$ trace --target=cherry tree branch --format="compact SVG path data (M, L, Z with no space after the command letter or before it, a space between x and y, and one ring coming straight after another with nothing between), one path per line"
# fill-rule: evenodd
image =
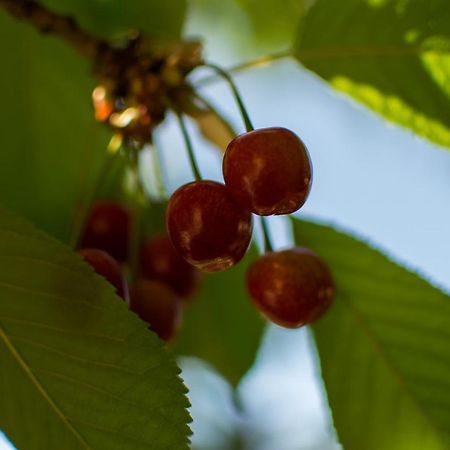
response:
M0 7L4 9L13 16L17 18L28 22L34 26L38 31L44 34L51 34L59 37L68 43L80 53L90 58L95 58L98 53L99 47L106 44L106 43L81 29L77 24L73 18L60 15L51 11L34 0L0 0Z

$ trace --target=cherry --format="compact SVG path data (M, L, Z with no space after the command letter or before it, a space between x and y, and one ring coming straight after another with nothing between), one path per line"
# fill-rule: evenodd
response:
M269 319L279 325L290 328L295 328L315 321L327 310L332 302L334 293L334 285L331 274L326 264L313 252L305 248L299 247L289 250L268 253L254 261L247 272L247 289L256 307Z
M306 147L297 135L285 128L275 127L254 130L238 136L229 143L223 159L223 174L226 186L237 202L246 209L261 216L272 215L288 214L297 210L305 203L310 190L312 179L312 167Z
M140 254L140 266L142 275L147 278L160 281L170 286L181 298L188 298L194 293L198 285L200 275L197 269L193 266L187 263L175 250L169 237L166 233L160 233L148 239L142 244Z
M85 248L78 252L89 265L91 265L95 272L103 277L111 284L115 287L117 294L123 298L127 303L129 300L128 285L121 268L120 264L110 255L103 250L92 248Z
M131 288L130 297L130 309L136 313L143 320L148 323L151 329L158 334L160 338L166 341L170 341L176 335L181 323L181 303L174 291L164 284L158 281L152 280L141 279Z
M223 184L212 181L194 181L180 187L172 196L168 204L166 220L168 233L176 251L191 264L204 271L211 272L222 271L234 265L242 259L250 243L252 231L252 214L240 207L232 198Z
M128 247L128 237L130 225L130 217L128 209L119 203L111 201L97 202L93 207L88 218L81 242L81 247L90 247L102 249L107 252L119 261L123 262L127 259Z

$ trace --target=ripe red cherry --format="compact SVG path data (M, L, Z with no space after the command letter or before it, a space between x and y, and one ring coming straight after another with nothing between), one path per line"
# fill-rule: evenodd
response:
M247 288L252 300L258 309L269 319L279 325L289 328L295 328L315 321L328 309L332 302L334 293L334 285L331 274L326 264L313 252L305 248L295 248L290 250L268 253L254 261L247 272Z
M169 237L166 233L160 233L148 239L142 244L140 254L140 267L142 275L147 278L160 281L170 286L181 298L187 298L194 293L198 285L200 274L196 268L185 261L175 250Z
M312 179L312 168L308 152L304 144L297 135L285 128L265 128L255 130L238 136L229 143L223 159L223 174L226 186L237 202L246 209L261 216L287 214L298 210L305 203L310 190Z
M105 252L105 251L93 248L80 249L78 252L88 264L92 266L96 273L102 276L111 284L115 287L117 294L123 298L127 303L129 299L128 285L123 273L120 265L112 256Z
M87 221L81 243L81 247L90 247L102 249L119 261L123 262L127 259L128 247L128 237L130 225L130 217L128 209L119 203L110 201L96 203L93 207Z
M250 243L252 231L252 214L240 207L232 198L223 184L212 181L195 181L182 186L172 195L167 208L167 230L176 251L191 264L204 271L211 272L222 271L234 265L242 259Z
M131 288L130 295L130 309L136 313L143 320L148 323L151 329L158 334L160 338L166 341L170 341L176 334L181 324L181 303L173 290L159 281L141 279Z

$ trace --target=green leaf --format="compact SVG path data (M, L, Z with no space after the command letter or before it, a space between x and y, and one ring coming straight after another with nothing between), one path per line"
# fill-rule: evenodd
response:
M177 339L175 351L179 354L199 357L209 362L232 383L236 384L253 363L260 340L264 326L264 322L251 304L245 290L245 273L249 264L256 256L256 251L253 247L240 264L225 272L214 274L205 274L202 281L201 291L185 311L184 321L180 335Z
M2 70L0 78L0 89L2 93L2 107L0 111L1 150L0 155L0 202L18 214L32 221L41 228L66 241L69 236L77 203L92 189L93 183L105 158L109 131L94 122L90 96L96 82L89 77L90 65L63 43L54 38L40 36L27 24L19 23L0 10L0 53L2 57Z
M0 426L20 449L133 449L187 449L188 422L187 401L183 394L186 390L177 375L179 371L164 349L158 338L132 313L128 311L125 303L114 294L111 286L69 249L0 209L0 396L2 403L0 410Z
M237 4L242 8L247 17L250 27L248 31L255 41L259 46L264 45L273 48L285 48L291 43L304 8L303 0L292 0L284 1L281 7L279 0L237 0Z
M41 0L44 5L58 13L74 17L83 28L100 35L110 37L121 35L132 29L146 33L151 37L162 39L177 39L181 32L186 9L186 0L153 0L149 1L133 0Z
M333 307L314 327L326 387L339 437L346 450L375 450L384 449L407 450L444 450L450 447L450 329L448 325L450 314L450 297L428 283L417 275L399 266L366 244L331 228L306 222L294 221L296 243L314 249L329 265L335 278L337 295Z
M276 0L230 0L225 2L221 0L193 0L189 2L188 29L193 35L204 34L213 39L219 36L227 41L227 48L232 48L235 53L248 57L257 56L264 53L282 50L292 46L296 30L304 10L304 0L292 0L284 1L282 5Z
M448 85L450 78L450 73L444 59L436 56L450 55L450 8L447 0L348 0L344 2L337 0L317 0L304 17L295 51L300 61L329 82L334 87L352 96L388 119L397 123L440 145L450 146L450 106ZM446 79L443 83L436 80L436 72ZM433 64L424 60L428 57L433 58Z

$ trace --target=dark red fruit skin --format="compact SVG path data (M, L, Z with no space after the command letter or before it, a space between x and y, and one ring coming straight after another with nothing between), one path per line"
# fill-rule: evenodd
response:
M168 204L166 220L168 234L176 251L191 264L206 272L214 272L221 271L233 266L243 258L251 240L252 230L252 217L250 212L243 209L234 201L223 184L212 181L196 181L181 186L172 196Z
M128 304L129 298L128 284L123 274L120 264L110 255L103 250L92 248L86 248L78 251L78 252L88 264L92 266L96 273L102 276L111 284L115 287L117 294L123 298Z
M279 325L289 328L296 328L313 322L322 316L332 303L334 294L334 285L332 276L327 266L315 253L305 248L298 247L288 250L268 253L254 261L247 272L247 289L254 304L267 318Z
M180 327L182 310L181 307L181 302L172 289L159 281L151 280L141 279L131 288L130 295L130 309L136 313L143 320L148 323L150 328L162 339L166 341L172 340L175 336Z
M91 210L85 228L81 241L81 247L98 248L104 250L120 262L126 261L128 250L128 240L130 225L130 215L128 209L119 203L110 201L106 201L96 203Z
M307 148L297 135L285 128L275 127L254 130L238 136L229 143L223 159L223 174L226 187L241 206L254 213L263 216L272 215L289 214L298 210L305 202L310 191L312 180L312 167Z
M141 273L145 278L158 280L168 285L183 299L187 299L192 296L198 287L200 276L199 270L185 261L175 250L169 237L166 233L161 233L151 237L142 243L140 251L140 265Z

